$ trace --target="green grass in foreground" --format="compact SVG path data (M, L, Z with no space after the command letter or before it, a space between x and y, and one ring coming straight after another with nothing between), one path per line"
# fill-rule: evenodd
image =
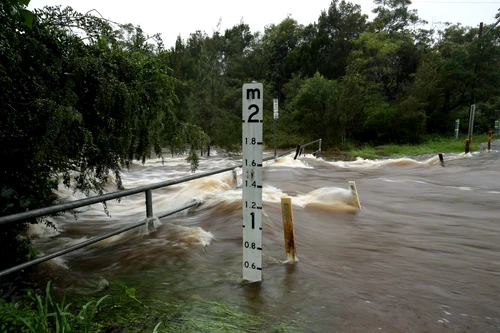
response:
M435 153L460 153L465 151L465 136L461 136L458 140L451 138L432 138L421 144L413 145L404 145L390 144L376 147L366 146L360 148L356 148L349 151L345 152L346 155L354 157L359 157L371 159L384 158L396 158L406 156L411 156ZM481 134L479 135L474 135L470 147L471 152L479 150L479 144L488 141L488 134Z
M260 316L244 313L219 301L179 300L168 301L154 300L150 302L143 302L136 297L134 288L124 287L122 293L113 296L107 295L98 299L85 297L73 299L73 303L69 303L65 296L60 302L53 299L50 281L43 295L35 295L32 291L28 292L27 296L15 303L6 303L0 297L0 333L20 332L33 333L67 333L115 332L128 333L151 332L155 333L164 332L253 332L257 333L264 332L294 332L294 328L268 316Z

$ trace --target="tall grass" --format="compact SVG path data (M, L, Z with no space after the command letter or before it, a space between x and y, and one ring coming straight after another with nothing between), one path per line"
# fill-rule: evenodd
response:
M9 323L9 325L0 325L0 332L54 333L82 332L87 333L96 332L95 318L102 303L108 296L105 296L97 300L92 300L87 302L78 309L74 309L71 303L66 304L66 296L59 303L53 300L51 293L51 281L46 286L44 298L40 295L35 295L33 291L29 291L25 300L13 304L4 302L0 303L0 322L5 323Z
M49 281L43 295L37 295L31 290L22 301L15 303L6 303L0 299L0 333L76 333L107 332L114 331L126 333L151 332L155 333L166 332L266 332L275 333L296 331L296 327L284 324L268 316L257 316L239 311L219 301L187 301L175 300L169 301L153 300L147 304L136 297L135 289L122 286L118 298L112 297L103 307L103 303L109 296L91 300L79 305L67 303L65 295L59 302L55 301L52 295L52 285Z

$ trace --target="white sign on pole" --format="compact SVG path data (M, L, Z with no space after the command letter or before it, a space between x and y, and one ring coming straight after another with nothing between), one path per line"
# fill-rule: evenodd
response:
M470 108L469 128L468 134L469 138L471 138L473 133L474 120L475 114L475 104L472 104Z
M263 106L263 85L260 83L243 84L242 94L243 106L242 114L243 132L242 142L243 152L243 158L242 162L243 170L242 176L243 237L243 279L248 281L255 282L262 280L262 146L263 142L262 138Z
M273 99L273 107L274 115L274 119L278 119L278 99Z

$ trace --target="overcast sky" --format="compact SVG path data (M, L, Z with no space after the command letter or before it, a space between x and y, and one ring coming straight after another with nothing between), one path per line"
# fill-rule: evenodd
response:
M242 20L249 25L252 31L263 31L266 25L279 23L289 14L301 24L306 25L315 22L323 9L327 9L331 1L327 0L254 0L250 1L226 0L143 0L139 1L123 0L31 0L30 8L39 8L49 5L55 5L70 6L77 11L86 12L92 9L98 10L103 17L121 23L130 23L141 26L147 34L161 33L166 47L172 46L179 34L184 39L197 30L206 31L210 36L217 27L217 23L221 20L220 32L237 24ZM418 10L419 16L430 23L446 22L461 23L468 26L478 26L480 22L491 24L496 21L494 17L500 7L500 0L414 0L412 7ZM351 2L360 4L364 13L370 15L374 6L372 0L352 0Z

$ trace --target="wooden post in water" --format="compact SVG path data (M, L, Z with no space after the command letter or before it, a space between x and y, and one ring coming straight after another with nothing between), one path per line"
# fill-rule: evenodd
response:
M296 254L294 238L295 238L293 219L293 214L291 198L289 197L282 197L281 200L282 215L284 232L285 247L287 259L286 262L294 262L298 261Z
M443 155L444 154L440 153L438 154L440 162L442 167L446 167L445 166Z
M356 185L354 181L350 181L348 182L351 193L352 203L353 201L353 206L358 207L361 211L362 209L360 203Z
M470 149L470 146L469 148L470 143L469 139L466 139L465 148L465 154L469 153Z
M488 151L492 150L491 149L492 132L493 131L489 131L488 136Z

